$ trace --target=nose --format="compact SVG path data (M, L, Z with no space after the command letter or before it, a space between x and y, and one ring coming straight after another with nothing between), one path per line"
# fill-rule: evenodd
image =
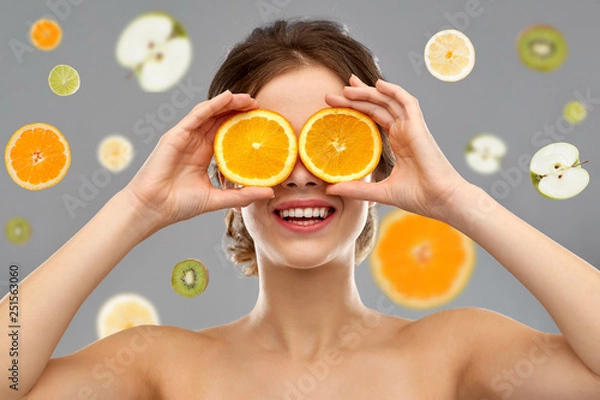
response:
M315 187L322 186L325 182L314 175L307 169L299 157L297 158L294 168L292 172L281 184L284 188L294 188Z

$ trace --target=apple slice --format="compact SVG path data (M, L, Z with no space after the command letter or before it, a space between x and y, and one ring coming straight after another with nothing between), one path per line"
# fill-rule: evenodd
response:
M162 92L167 90L178 82L186 73L191 63L191 54L192 48L191 43L188 38L179 37L165 42L145 63L138 73L139 82L142 89L148 92Z
M559 142L550 144L538 150L532 158L530 165L530 175L534 186L541 195L554 200L561 200L570 198L575 196L582 192L587 186L589 182L589 173L580 166L587 161L579 162L579 150L570 143Z
M473 137L467 146L465 156L467 164L475 171L482 174L491 174L497 172L500 168L501 162L507 151L507 148L504 142L498 137L492 134L484 133Z
M120 65L134 71L142 90L149 92L163 92L175 85L186 73L191 63L192 55L192 46L184 28L177 20L167 13L157 11L143 14L139 16L129 23L118 39L116 50L116 58Z

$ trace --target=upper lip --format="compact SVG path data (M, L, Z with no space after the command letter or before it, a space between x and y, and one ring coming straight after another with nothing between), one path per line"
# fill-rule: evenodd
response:
M319 208L323 207L332 208L336 209L334 205L327 201L322 200L318 199L305 199L303 200L295 200L285 201L278 204L274 207L274 211L278 211L285 210L293 208Z

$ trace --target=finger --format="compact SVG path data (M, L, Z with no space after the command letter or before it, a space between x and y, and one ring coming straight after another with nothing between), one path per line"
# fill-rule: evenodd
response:
M362 112L370 116L381 126L388 131L390 126L394 123L395 119L386 108L380 106L366 101L355 101L343 96L331 94L326 94L325 100L331 107L348 107Z
M328 195L335 195L360 200L377 202L378 203L391 205L391 201L385 185L384 181L376 182L376 183L360 181L352 181L350 182L345 182L329 185L326 188L325 193Z
M395 119L405 118L406 113L403 109L402 105L394 98L380 92L376 88L368 87L345 87L343 90L343 95L352 100L359 100L366 101L385 107Z
M211 117L234 110L252 108L258 106L258 102L247 94L234 94L227 90L211 99L203 102L195 106L190 113L181 120L176 126L185 131L190 131L195 129L202 125L205 121Z
M368 85L361 80L356 75L352 74L349 80L349 82L352 86L363 87L369 87Z
M211 196L211 203L215 205L214 210L220 209L240 207L244 207L255 201L262 200L266 200L271 198L275 195L273 189L269 187L253 187L250 186L237 189L214 189L214 192Z
M387 82L383 80L379 79L376 83L376 89L380 92L397 100L406 110L407 114L407 118L420 118L421 116L420 108L418 102L418 100L404 89L398 85Z

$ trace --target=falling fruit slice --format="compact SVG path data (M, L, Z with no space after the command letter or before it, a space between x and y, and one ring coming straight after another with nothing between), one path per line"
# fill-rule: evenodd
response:
M564 200L575 196L582 192L588 185L590 178L588 172L580 166L587 161L579 162L579 150L570 143L559 142L550 144L539 149L532 158L530 164L530 175L534 186L539 193L548 198L555 200Z
M120 65L134 71L143 90L147 92L164 92L178 83L188 70L192 59L192 47L191 42L183 26L173 16L164 12L156 11L140 15L128 24L119 37L116 48L116 58Z
M34 123L20 127L12 136L8 142L5 151L5 163L8 173L15 183L28 190L39 190L48 188L57 184L64 178L71 164L71 155L68 142L58 129L53 126L43 123Z
M427 309L440 306L449 302L459 294L470 280L475 262L475 247L473 241L461 232L442 222L398 209L385 215L382 220L380 233L370 259L370 267L375 281L383 292L393 301L408 308L417 309Z
M47 51L53 50L60 44L62 37L62 30L60 26L56 21L49 19L39 19L32 25L29 33L30 35L30 40L33 45L40 50Z
M48 83L51 90L56 94L60 96L68 96L74 94L80 88L80 78L78 72L72 67L68 65L56 65L50 72L48 78Z
M483 133L472 138L467 147L465 156L467 164L475 171L482 174L491 174L497 172L500 168L502 160L506 153L507 148L504 142L498 137L492 134L487 133Z
M562 33L552 26L540 24L528 27L520 33L517 39L517 48L520 59L525 66L535 71L542 72L550 72L560 67L566 59L568 54L568 45Z
M374 170L378 165L382 150L382 143L380 133L375 123L369 116L353 109L332 107L322 109L311 116L302 128L299 137L299 155L307 169L322 180L331 183L362 179Z
M572 124L576 124L582 122L587 116L587 110L584 104L578 101L569 101L565 106L563 110L563 115L566 121Z
M109 298L102 306L98 314L97 321L97 334L100 339L122 330L141 325L159 325L159 319L158 314L155 308L149 300L137 294L129 293L122 293Z
M247 186L275 186L287 178L293 170L297 157L297 140L292 126L283 116L272 111L261 109L257 109L237 114L227 120L219 127L214 140L214 149L215 159L221 173L230 181L237 184Z
M7 223L5 227L5 232L7 240L12 243L16 245L22 245L28 242L30 238L32 233L32 229L30 224L25 218L21 217L12 217Z
M425 47L424 56L426 66L429 72L436 78L442 81L449 82L455 82L463 79L470 74L474 67L475 63L475 50L473 45L469 38L463 33L457 30L451 29L438 32L430 38Z
M204 292L208 284L209 280L208 270L203 263L196 259L190 258L177 263L172 270L171 281L174 291L181 296L189 298L195 297Z
M98 159L101 165L107 169L115 173L121 172L129 166L134 156L134 150L131 141L126 137L119 135L110 135L103 139L98 146Z

